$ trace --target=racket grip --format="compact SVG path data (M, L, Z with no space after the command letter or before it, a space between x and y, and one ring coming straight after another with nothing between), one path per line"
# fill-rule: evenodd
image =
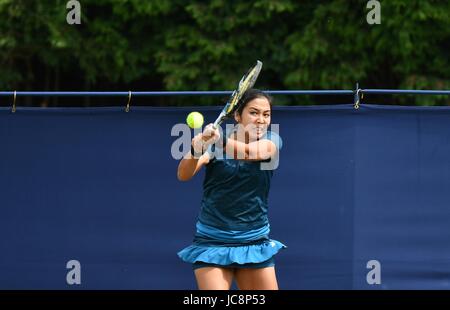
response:
M222 112L213 124L213 128L215 129L219 128L218 127L222 122L224 118L224 114Z

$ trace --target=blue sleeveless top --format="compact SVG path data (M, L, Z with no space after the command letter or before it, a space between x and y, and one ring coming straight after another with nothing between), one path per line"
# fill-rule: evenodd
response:
M221 159L214 157L206 166L206 172L203 184L203 196L201 204L201 208L198 220L203 224L225 230L249 230L259 228L268 224L268 219L267 215L268 207L268 197L273 170L264 169L263 163L267 165L275 159L270 159L263 161L252 161L238 160L226 158ZM282 144L281 139L277 134L269 131L264 138L273 141L279 150Z
M270 163L275 159L270 159L266 161L245 161L241 160L213 158L206 166L206 173L203 185L203 196L200 213L198 219L193 244L178 252L178 256L185 262L194 263L198 262L222 265L242 265L266 262L273 258L278 251L287 246L276 240L269 239L270 226L267 215L267 202L271 179L274 167L278 166L278 157L275 163ZM282 147L281 137L272 132L268 132L265 138L274 142L278 150Z

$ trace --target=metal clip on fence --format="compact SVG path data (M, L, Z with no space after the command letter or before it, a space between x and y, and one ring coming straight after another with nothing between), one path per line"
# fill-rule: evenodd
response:
M128 113L130 109L130 105L132 93L130 90L128 93L128 101L126 106L125 111L126 112Z
M360 102L363 97L362 89L359 88L359 83L357 83L356 86L355 94L354 99L354 108L359 110Z
M14 113L16 112L16 99L17 91L14 91L13 98L13 102L11 112Z

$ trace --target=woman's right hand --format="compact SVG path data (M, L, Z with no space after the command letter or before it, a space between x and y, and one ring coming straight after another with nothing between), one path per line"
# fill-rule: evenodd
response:
M219 140L220 138L220 133L219 129L214 129L213 124L208 124L205 128L203 132L198 134L193 138L191 142L195 152L198 153L202 153L207 149L209 145L213 144Z
M195 153L199 154L203 154L205 142L204 142L202 133L198 133L200 134L195 135L193 139L191 141L192 146L194 149Z
M202 134L202 138L204 142L208 145L214 144L216 142L220 139L220 132L218 128L214 128L212 123L206 126Z

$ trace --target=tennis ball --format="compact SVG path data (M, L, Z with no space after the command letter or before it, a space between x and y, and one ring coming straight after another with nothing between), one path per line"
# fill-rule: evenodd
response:
M204 121L203 115L201 113L197 112L191 112L187 117L186 121L189 127L192 128L198 128L202 126Z

